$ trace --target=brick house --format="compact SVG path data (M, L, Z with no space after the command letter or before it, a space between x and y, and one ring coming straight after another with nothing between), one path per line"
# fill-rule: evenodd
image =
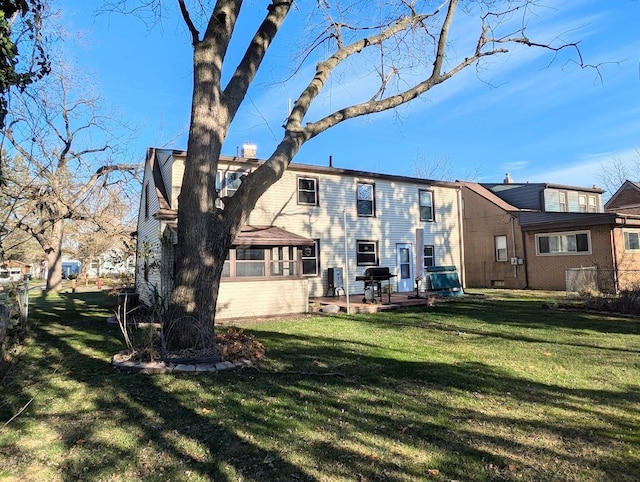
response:
M638 280L637 270L640 266L640 215L604 211L601 189L537 183L533 184L516 184L509 182L498 184L481 184L464 182L462 186L463 212L463 227L465 246L466 283L468 287L494 287L566 290L568 269L597 268L599 289L613 291L634 286Z

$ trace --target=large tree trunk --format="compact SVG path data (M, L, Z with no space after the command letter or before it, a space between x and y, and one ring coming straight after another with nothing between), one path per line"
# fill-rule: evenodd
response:
M211 74L222 64L213 41L205 40L194 47L194 84L190 130L183 184L191 187L180 192L178 210L178 242L176 256L176 277L164 326L165 340L169 349L190 348L213 348L215 344L214 322L221 274L232 236L223 212L215 207L216 197L216 175L218 160L229 123L229 118L216 81L217 76Z
M47 256L48 268L46 287L47 291L58 290L62 287L62 281L61 277L62 271L62 243L64 231L63 221L60 221L53 224L51 231L51 237L48 245L45 250Z

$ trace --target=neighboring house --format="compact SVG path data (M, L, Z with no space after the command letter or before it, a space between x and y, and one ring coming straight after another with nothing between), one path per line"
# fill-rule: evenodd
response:
M9 260L1 263L0 268L0 284L4 284L12 282L22 281L26 277L30 277L32 274L32 265L16 260Z
M471 287L495 287L561 290L566 288L567 268L599 268L599 288L611 291L632 287L637 283L640 258L640 216L603 212L602 190L595 188L584 188L546 184L489 184L463 183L463 223L465 244L466 286Z
M280 180L271 187L259 201L231 248L218 298L218 318L282 314L307 311L308 298L344 293L361 294L364 290L363 282L356 282L354 278L372 266L388 267L394 275L392 290L409 294L415 290L415 279L424 277L423 266L454 265L463 274L463 262L459 184L313 165L291 164ZM147 154L138 223L138 240L136 284L141 300L149 304L157 297L167 297L173 282L173 255L177 237L177 205L184 169L185 152L150 148ZM232 196L244 175L257 167L262 161L245 157L222 157L219 162L218 187L223 196Z
M113 248L90 260L87 264L86 275L90 277L115 276L132 276L135 272L135 257L118 248Z
M626 180L607 202L604 207L606 212L615 212L627 214L635 214L640 215L640 183L637 183Z

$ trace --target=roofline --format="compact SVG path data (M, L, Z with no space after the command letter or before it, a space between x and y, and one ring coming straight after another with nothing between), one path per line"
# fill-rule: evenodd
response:
M594 187L586 187L566 185L550 183L530 183L526 182L524 183L514 182L512 183L479 183L483 186L511 186L515 187L526 186L538 186L544 188L560 189L573 190L577 190L602 194L606 191L602 188Z
M640 191L640 186L639 186L634 182L627 180L625 180L617 190L612 195L610 199L605 203L604 208L607 209L607 206L611 205L620 194L622 193L623 189L626 185L630 185L635 189L639 191ZM630 206L625 206L628 207L632 207Z
M291 162L287 170L301 172L334 175L346 175L356 177L363 177L422 184L432 186L444 187L457 189L461 187L460 181L446 181L420 178L408 176L378 173L367 171L316 165ZM247 158L236 156L220 155L220 161L233 164L235 163L246 166L248 164L260 165L266 161L262 159L252 158ZM171 150L174 156L186 156L187 152L184 150Z
M640 215L627 215L615 213L596 213L595 215L591 213L583 213L585 216L571 216L571 218L566 220L557 220L550 222L540 222L524 225L519 222L522 231L530 231L542 229L554 229L573 228L608 225L615 228L629 226L636 227L640 227Z

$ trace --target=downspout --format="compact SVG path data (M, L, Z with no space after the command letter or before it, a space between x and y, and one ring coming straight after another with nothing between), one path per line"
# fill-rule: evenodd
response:
M522 243L523 251L523 261L525 277L525 289L529 289L528 265L527 252L527 248L525 234L519 222L521 234ZM518 218L519 221L519 215ZM535 245L534 248L535 250Z
M466 289L466 271L464 251L464 234L463 223L462 200L462 194L461 196L462 187L459 185L457 189L458 213L459 239L460 263L461 263L460 270L461 285L463 289Z
M618 268L619 267L618 260L616 245L615 240L615 224L613 224L610 233L611 243L612 249L613 265L614 287L616 294L620 291L619 283Z
M517 257L516 249L515 234L515 216L511 215L512 240L512 249L513 257ZM517 279L517 262L513 266L513 277Z

